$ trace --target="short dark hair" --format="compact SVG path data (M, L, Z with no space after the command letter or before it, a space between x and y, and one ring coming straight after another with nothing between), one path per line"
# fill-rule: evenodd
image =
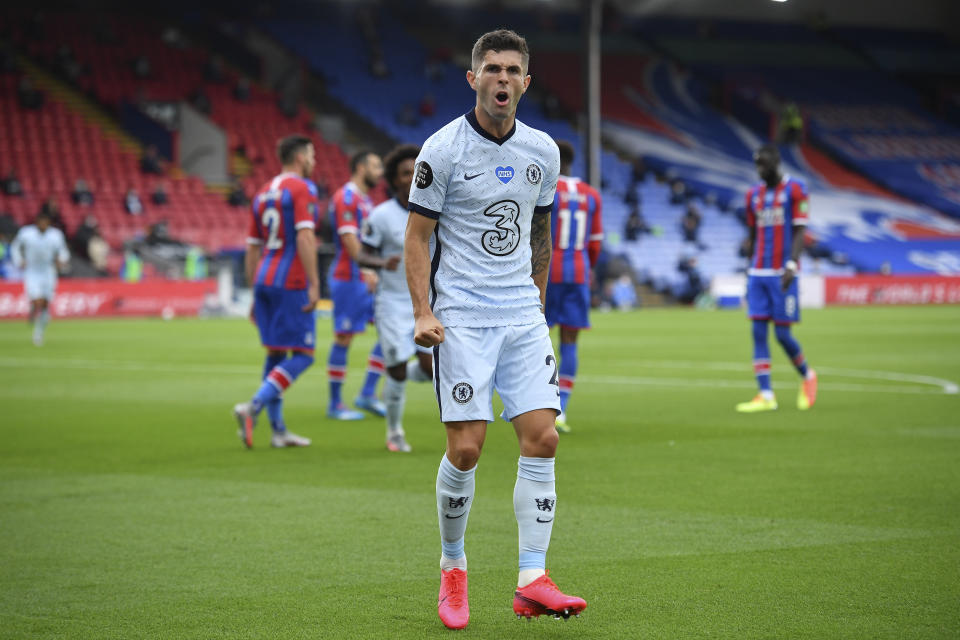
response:
M779 164L781 158L779 149L776 145L771 143L767 143L758 148L755 153L755 157L761 154L771 155Z
M497 52L506 51L516 51L520 53L522 58L522 64L524 72L529 68L529 50L526 40L515 31L504 29L500 29L483 34L477 41L472 48L471 62L473 71L477 72L487 52L492 50Z
M355 173L359 165L365 163L367 157L375 153L369 149L361 149L352 155L349 160L349 167L351 174Z
M561 166L568 166L573 163L575 156L575 150L573 146L569 141L563 140L555 140L558 147Z
M405 160L417 158L420 152L420 147L410 144L403 144L390 151L384 158L384 175L388 186L393 189L393 182L396 178L398 173L399 164Z
M307 146L313 144L312 140L306 136L298 134L293 134L280 139L277 145L277 154L282 164L287 165L293 162L297 154L304 150Z

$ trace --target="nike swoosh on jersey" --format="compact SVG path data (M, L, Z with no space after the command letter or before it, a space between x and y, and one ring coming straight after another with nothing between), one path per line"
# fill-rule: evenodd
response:
M466 515L466 512L464 512L457 516L450 516L449 514L445 514L445 517L448 519L457 519Z
M464 179L468 181L472 180L482 175L483 175L484 172L482 172L471 176L466 174L465 172L464 176Z
M538 517L536 518L537 522L542 523L548 523L553 521L553 518L552 518L548 520L543 520Z

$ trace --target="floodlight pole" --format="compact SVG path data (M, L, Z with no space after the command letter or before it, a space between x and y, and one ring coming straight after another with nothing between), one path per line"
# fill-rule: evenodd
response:
M603 0L583 0L583 28L584 38L583 61L583 87L585 110L584 129L586 180L599 190L601 177L600 164L600 93L601 51L600 41L602 22Z

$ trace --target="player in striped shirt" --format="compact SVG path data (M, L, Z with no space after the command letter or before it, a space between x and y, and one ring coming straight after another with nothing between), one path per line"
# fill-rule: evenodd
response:
M566 419L567 405L574 385L578 364L577 339L579 331L590 327L589 320L591 269L599 256L603 237L600 194L593 187L577 178L569 176L575 153L572 144L563 140L557 142L560 154L560 175L552 209L553 251L546 297L545 316L549 327L560 324L560 345L559 384L561 412L556 419L556 429L564 434L571 431Z
M341 392L346 375L348 349L355 334L362 333L373 319L374 293L378 280L377 273L366 267L396 269L399 262L399 256L384 259L362 254L360 237L363 222L369 215L374 205L368 192L375 187L383 175L383 165L379 156L366 150L354 154L350 159L351 180L336 192L330 202L330 213L335 233L336 253L328 275L333 305L334 339L328 359L328 375L330 394L327 416L339 420L358 420L363 418L363 414L348 408L342 401ZM378 341L373 347L368 359L368 370L362 390L355 400L356 406L382 417L386 415L386 406L377 398L376 387L385 368L381 346Z
M261 188L253 199L245 260L246 279L254 285L254 303L252 315L267 353L261 385L250 401L234 406L234 414L240 427L238 435L248 448L253 447L253 430L258 414L266 407L272 429L271 447L308 446L311 441L287 430L282 413L282 394L313 362L315 339L315 308L319 295L319 281L315 229L318 213L317 188L309 178L315 166L314 146L308 137L295 135L282 139L277 147L283 171Z
M778 409L771 385L770 374L770 352L768 342L768 322L773 321L777 339L803 379L796 406L803 411L812 407L816 400L817 378L815 371L808 366L799 343L792 337L790 325L800 320L797 278L798 263L809 213L808 191L804 182L781 173L779 152L776 146L767 144L755 152L755 163L762 182L748 191L746 201L746 219L749 230L750 263L747 290L748 314L752 322L754 350L754 369L760 392L750 401L737 404L736 411L748 413Z

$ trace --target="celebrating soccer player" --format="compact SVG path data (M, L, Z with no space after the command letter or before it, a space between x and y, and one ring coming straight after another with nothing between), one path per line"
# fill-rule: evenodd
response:
M748 271L747 299L749 316L752 321L754 353L754 369L760 392L750 401L737 404L736 411L748 413L775 410L778 406L771 386L768 323L773 320L777 339L802 377L797 403L798 409L807 410L815 404L817 390L817 374L808 364L800 346L791 333L790 326L800 320L797 279L798 263L809 213L808 193L804 182L781 173L779 151L775 145L764 145L755 154L755 164L762 182L749 190L746 199L746 216L749 229L749 253L752 257Z
M477 95L475 107L428 138L416 162L405 245L406 272L414 310L416 343L434 347L434 381L441 419L446 425L446 450L437 475L436 492L442 551L438 614L448 628L464 628L469 620L464 535L474 496L475 472L489 422L493 422L492 393L496 389L505 405L502 418L512 422L519 441L520 455L513 504L519 531L519 577L512 604L517 616L578 615L587 605L583 599L563 594L545 573L545 560L557 507L553 463L559 438L554 424L560 408L557 364L542 310L551 256L550 217L559 171L559 152L551 137L516 120L516 106L530 83L527 42L513 31L501 30L485 34L474 44L467 81Z
M37 347L43 344L45 330L50 318L49 306L56 290L58 270L63 272L69 259L69 254L62 230L52 227L49 214L42 210L37 216L34 224L25 226L18 231L11 245L11 253L14 265L23 270L24 291L30 303L29 317L33 327L33 342Z
M267 350L262 383L251 401L235 405L234 413L239 425L239 436L248 448L253 447L253 431L258 414L266 407L272 428L271 447L308 446L311 441L287 430L282 413L282 394L313 362L315 339L315 308L319 295L319 281L315 229L318 212L317 188L309 178L315 165L315 149L309 138L294 134L281 140L277 148L283 171L261 188L253 199L245 262L247 281L254 284L253 318L259 330L262 344Z
M350 159L351 180L336 192L330 202L330 213L335 233L336 253L328 275L333 305L334 339L328 359L328 374L330 394L327 416L339 420L360 420L364 414L347 408L342 401L341 392L346 373L348 350L355 334L364 332L373 315L373 291L377 284L377 273L368 268L385 266L395 269L400 259L397 255L385 260L361 255L360 228L373 206L369 193L382 178L383 168L380 156L365 150L354 154ZM373 347L368 359L368 369L363 387L355 402L356 406L382 417L386 415L386 407L377 397L376 388L384 369L382 348L378 341Z
M560 155L560 175L551 215L551 227L553 231L553 253L546 295L545 315L548 326L560 325L560 340L559 383L561 411L556 420L556 429L563 434L571 430L566 420L567 405L574 386L578 365L577 340L580 329L589 328L590 290L590 271L599 256L603 237L600 194L588 184L569 174L575 155L573 146L567 141L557 141Z
M416 382L430 381L432 377L432 358L430 349L415 344L412 305L402 262L395 264L391 263L381 272L375 298L375 322L387 374L384 384L383 396L386 409L387 433L386 446L389 451L408 452L412 449L406 441L402 421L405 398L405 385L408 378ZM363 225L361 238L365 255L374 251L384 257L402 256L408 214L408 198L419 148L413 145L401 145L389 153L384 160L384 170L386 181L394 197L376 207ZM410 360L415 352L418 356L416 360Z

